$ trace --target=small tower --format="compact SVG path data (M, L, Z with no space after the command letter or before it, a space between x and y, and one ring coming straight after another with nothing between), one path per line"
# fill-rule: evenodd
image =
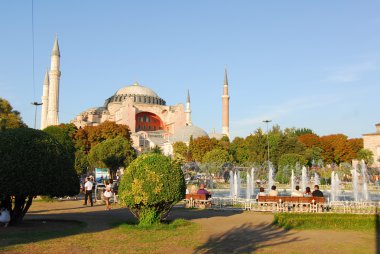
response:
M225 136L230 137L229 126L229 103L228 84L227 71L225 68L225 73L223 90L222 101L222 134L227 135Z
M49 74L49 90L48 107L47 122L47 126L55 125L59 124L58 114L59 110L59 86L61 73L60 70L60 54L57 35L55 38L54 45L52 50L51 59L51 66Z
M41 115L41 130L47 127L47 123L48 105L49 87L49 77L48 70L46 70L43 86L42 104Z
M191 119L191 115L190 100L190 96L189 91L188 89L186 104L185 114L186 120L186 126L191 126L192 124Z

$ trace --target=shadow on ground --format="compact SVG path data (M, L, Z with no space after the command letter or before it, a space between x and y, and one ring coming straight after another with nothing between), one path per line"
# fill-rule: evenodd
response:
M224 233L210 237L206 243L196 248L195 253L250 253L262 248L279 245L291 242L302 241L307 239L301 239L297 237L292 237L293 233L270 224L265 224L253 225L250 223L246 223L238 227L234 228Z
M24 244L42 241L75 235L85 233L93 233L111 229L117 227L122 223L135 223L136 221L133 215L125 208L119 208L108 211L103 210L105 206L94 207L101 210L94 211L82 211L86 208L81 205L81 201L64 201L67 202L75 202L71 207L59 208L54 208L54 201L52 204L52 209L44 209L31 211L24 217L24 222L19 225L6 228L0 227L0 250L5 247L9 247L18 244ZM235 214L241 213L241 211L225 211L203 210L187 209L178 206L173 208L168 219L169 221L180 218L189 220L201 218L210 218L216 216L231 216ZM52 212L46 214L43 212ZM61 213L60 211L66 211Z

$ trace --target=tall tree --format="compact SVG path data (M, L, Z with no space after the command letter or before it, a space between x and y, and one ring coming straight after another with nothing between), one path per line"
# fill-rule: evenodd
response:
M28 128L8 129L0 134L0 195L1 207L7 207L11 212L11 223L17 224L21 221L31 205L34 197L38 195L46 195L56 197L60 197L68 195L76 195L79 191L79 180L75 172L72 161L65 148L48 134L41 131Z
M207 152L212 150L213 149L213 145L209 137L203 136L201 137L199 137L193 140L192 144L189 145L189 148L193 159L198 162L202 162L204 156Z
M0 128L5 129L14 128L27 127L25 123L23 122L19 112L13 109L13 108L10 103L6 100L0 97Z
M101 124L97 126L87 126L78 130L75 134L74 139L75 137L75 144L77 149L81 149L88 153L91 149L93 147L105 140L114 138L118 136L124 137L126 139L132 144L130 128L126 125L118 124L108 121L106 121Z
M90 150L89 157L88 157L90 164L94 167L105 167L110 169L113 176L119 167L127 167L132 160L136 158L135 151L128 140L123 137L119 136L112 139L108 139L98 144Z

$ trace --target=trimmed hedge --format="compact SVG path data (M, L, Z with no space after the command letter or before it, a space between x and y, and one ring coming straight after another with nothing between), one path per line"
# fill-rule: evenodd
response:
M173 205L184 198L186 188L183 174L180 166L172 161L164 155L151 153L142 155L132 162L126 170L121 180L119 188L119 196L121 204L125 205L135 216L139 221L140 224L150 225L158 222L166 217Z
M34 196L40 195L61 197L68 195L76 195L79 191L79 179L76 174L73 165L73 161L70 154L66 150L59 142L48 134L42 131L26 128L21 128L17 129L10 129L0 133L0 196L1 204L11 210L12 220L17 220L21 221L30 205ZM11 209L10 196L15 196L14 205ZM26 198L28 198L27 204L25 205ZM19 212L17 209L23 209Z

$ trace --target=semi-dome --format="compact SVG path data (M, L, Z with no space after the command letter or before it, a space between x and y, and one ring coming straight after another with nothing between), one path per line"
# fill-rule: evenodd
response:
M147 87L140 85L136 82L132 85L123 87L116 92L115 95L141 95L146 96L159 97L153 90Z
M180 142L184 142L185 143L189 142L191 136L195 139L199 137L205 136L208 137L208 134L202 129L201 128L194 125L187 125L177 130L170 138L170 143Z

